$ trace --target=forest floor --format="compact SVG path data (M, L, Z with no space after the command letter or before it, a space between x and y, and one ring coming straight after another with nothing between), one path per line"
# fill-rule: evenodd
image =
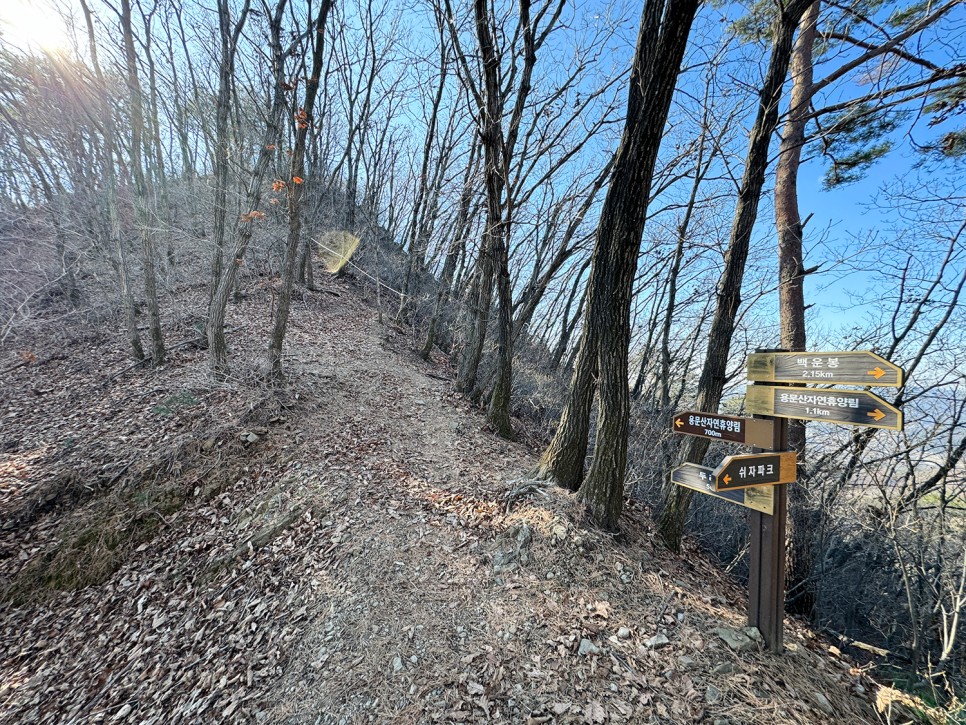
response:
M787 623L784 654L731 650L717 630L744 626L743 591L691 547L679 558L658 544L646 511L631 502L624 513L621 539L581 527L573 495L526 480L537 458L533 447L500 439L487 430L481 414L453 392L443 360L419 361L407 332L383 324L347 281L330 279L295 301L287 339L288 384L282 392L263 388L257 375L274 297L264 288L229 308L233 382L214 386L207 375L205 351L182 343L194 334L187 317L167 321L170 361L162 369L131 368L116 330L48 327L42 338L21 337L0 353L0 722L134 722L387 723L477 722L548 723L878 723L875 702L890 693L834 647L794 621Z

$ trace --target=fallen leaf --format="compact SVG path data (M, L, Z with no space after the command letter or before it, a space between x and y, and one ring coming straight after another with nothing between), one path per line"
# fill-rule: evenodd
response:
M585 707L584 715L587 720L592 723L602 723L606 721L607 717L605 709L599 701L592 701Z

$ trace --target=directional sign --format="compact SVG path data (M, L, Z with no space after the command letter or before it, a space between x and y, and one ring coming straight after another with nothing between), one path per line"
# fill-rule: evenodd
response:
M900 387L903 383L903 370L874 353L866 351L849 351L845 352L809 352L753 353L748 356L747 371L749 380L761 382L813 383L847 384L890 387Z
M672 421L672 432L733 442L774 451L774 420L768 420L729 416L693 411L684 411L677 414Z
M764 513L771 515L774 509L774 486L762 486L722 491L715 491L714 469L687 463L671 471L671 479L673 483Z
M753 486L770 485L796 482L796 452L788 452L765 454L728 456L714 471L716 491L720 492L741 489Z
M903 429L903 416L901 411L875 395L865 391L760 385L751 385L746 388L745 408L749 413L797 419L824 421L849 425L898 430Z

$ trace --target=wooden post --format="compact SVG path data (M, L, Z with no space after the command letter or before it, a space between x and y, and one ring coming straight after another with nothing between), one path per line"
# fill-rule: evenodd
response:
M769 651L777 654L783 651L783 633L786 517L787 511L787 483L774 486L774 513L770 515L752 510L749 515L750 531L750 555L748 625L758 628ZM768 416L753 416L757 418L771 418L774 422L774 437L772 451L788 451L788 429L787 420ZM753 448L753 453L763 452L761 448ZM774 350L756 350L756 352L778 352Z

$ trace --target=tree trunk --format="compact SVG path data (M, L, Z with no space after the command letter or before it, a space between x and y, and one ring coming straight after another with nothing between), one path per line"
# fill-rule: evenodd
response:
M804 291L803 227L798 204L797 181L813 84L812 50L816 39L820 2L815 0L802 18L790 63L791 88L790 107L781 136L775 183L775 213L778 238L780 338L782 348L791 351L805 351L806 338ZM786 586L789 596L786 606L790 612L810 616L814 609L817 593L812 575L816 554L816 533L819 529L818 513L808 489L806 461L806 426L804 421L790 420L788 427L789 446L798 453L797 484L789 487L790 543L786 568Z
M143 164L143 144L144 123L142 94L137 69L137 60L134 42L130 0L121 0L120 17L124 44L128 91L130 95L131 154L130 161L135 190L135 204L143 251L144 281L148 309L152 364L156 366L164 365L165 351L160 320L160 312L157 294L156 252L154 234L151 225L147 184Z
M481 137L484 156L484 174L486 193L487 215L482 252L487 258L490 271L496 276L498 310L497 327L497 343L498 347L497 378L490 401L487 418L498 434L506 438L512 438L513 434L509 413L512 366L512 331L510 283L508 267L507 229L505 225L503 199L506 184L507 150L501 124L503 92L500 86L499 65L489 24L490 20L487 0L475 0L474 5L477 34L483 65L485 103L481 105ZM528 38L533 32L525 20L530 0L520 0L521 22ZM519 92L525 95L530 88L523 87ZM529 80L525 69L523 86ZM528 61L524 69L533 67ZM477 330L485 332L485 324Z
M803 14L812 0L792 0L775 22L772 35L773 41L769 65L759 97L758 113L750 135L749 147L723 270L717 289L717 305L709 333L706 357L698 385L697 411L716 412L722 396L737 312L741 299L741 287L752 233L767 169L769 141L777 126L781 91L788 69L795 30ZM659 520L659 528L663 539L673 551L679 550L685 519L693 491L667 481L663 493L663 506ZM681 460L701 464L708 448L709 439L687 436L682 447Z
M592 522L606 529L616 529L623 502L626 461L629 400L627 361L630 333L630 304L634 277L655 163L682 59L698 4L697 0L648 0L644 7L631 74L624 133L614 161L614 171L601 212L589 281L588 301L583 334L571 388L571 398L554 439L541 460L541 472L549 473L571 489L581 473L572 460L586 449L592 389L589 383L596 367L600 374L597 441L592 466L578 493Z
M297 116L296 136L292 154L290 177L287 183L289 208L289 232L286 244L278 303L267 356L268 378L274 382L281 382L283 375L281 355L291 303L291 295L298 258L301 227L301 203L305 170L304 163L307 131L310 124L320 81L324 46L324 31L332 0L321 0L319 11L312 27L311 44L313 51L312 71L306 81L305 103Z
M511 308L512 303L506 244L505 240L500 241L494 250L497 257L497 282L498 304L497 337L497 370L496 381L490 399L487 420L501 437L513 439L514 435L510 418L513 345Z
M137 361L142 361L145 357L137 325L135 304L130 281L130 269L120 229L120 220L117 202L117 176L115 166L116 138L114 121L110 104L105 102L103 106L102 118L104 142L105 204L111 246L117 253L117 270L126 331L133 358ZM98 57L92 17L89 6L85 0L81 0L81 5L85 18L92 61L99 88L106 98L106 84Z
M553 479L559 486L576 492L582 484L589 437L590 414L597 384L597 331L585 321L576 353L576 359L569 389L569 397L553 438L541 457L536 474L538 478Z
M227 351L224 329L225 314L228 300L235 288L239 270L243 262L254 229L255 219L244 222L236 222L234 243L230 263L223 272L209 303L207 330L208 342L208 363L216 380L225 380L228 374ZM279 0L272 17L269 28L271 50L273 62L273 99L246 198L246 208L251 211L257 210L260 203L263 183L270 164L276 153L273 147L277 147L281 133L281 124L285 106L284 93L282 87L284 79L284 60L280 43L281 24L287 0Z
M466 347L463 351L456 386L457 391L466 394L475 389L478 371L482 356L492 299L493 275L492 259L485 249L486 239L484 235L477 263L477 269L468 290L467 318L464 327L464 338Z
M229 172L229 123L237 42L246 21L250 6L249 0L245 0L234 28L232 27L228 0L217 0L220 45L219 82L215 110L215 134L214 181L213 242L209 299L213 297L223 277L224 252L227 230Z

